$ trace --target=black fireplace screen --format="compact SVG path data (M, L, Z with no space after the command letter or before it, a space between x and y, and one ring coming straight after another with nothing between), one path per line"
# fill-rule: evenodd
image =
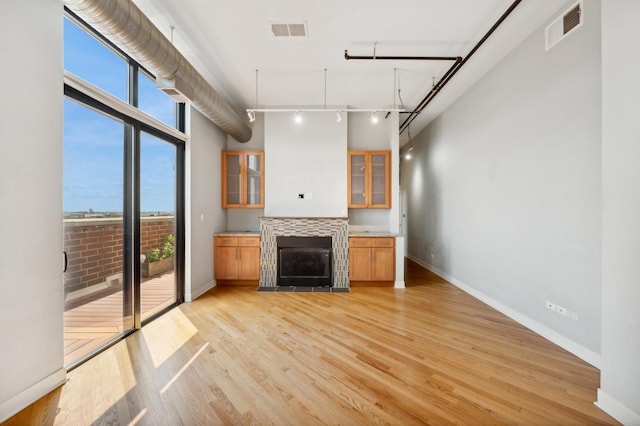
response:
M332 237L313 237L277 236L277 285L282 286L332 286Z

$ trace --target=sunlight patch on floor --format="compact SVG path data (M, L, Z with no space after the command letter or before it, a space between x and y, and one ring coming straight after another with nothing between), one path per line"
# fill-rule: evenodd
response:
M208 345L206 342L196 353L173 377L160 391L160 395L161 394L165 393L171 386L186 370L204 350Z
M194 335L199 331L196 328L182 312L178 309L174 309L143 327L140 331L146 343L155 368L159 367L177 351Z

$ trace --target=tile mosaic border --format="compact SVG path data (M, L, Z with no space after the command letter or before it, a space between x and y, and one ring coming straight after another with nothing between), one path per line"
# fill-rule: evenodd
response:
M281 218L261 217L260 224L260 287L277 287L277 249L276 236L332 236L333 288L349 288L349 280L348 273L349 269L348 256L348 218Z

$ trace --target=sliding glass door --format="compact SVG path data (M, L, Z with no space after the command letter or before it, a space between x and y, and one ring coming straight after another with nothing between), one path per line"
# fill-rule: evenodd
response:
M176 304L180 301L182 275L180 267L183 256L183 178L184 146L170 136L119 114L109 115L109 108L96 102L83 103L73 91L68 90L64 113L64 215L65 357L67 366L72 367Z
M176 145L146 133L142 132L140 136L140 227L141 275L140 279L141 305L141 317L143 321L176 302L177 294L175 267L176 235Z
M125 223L125 173L124 157L126 124L121 121L66 99L64 105L64 247L66 270L64 274L65 319L65 360L67 365L113 340L133 327L131 307L131 292L124 260L125 240L130 237L131 231Z

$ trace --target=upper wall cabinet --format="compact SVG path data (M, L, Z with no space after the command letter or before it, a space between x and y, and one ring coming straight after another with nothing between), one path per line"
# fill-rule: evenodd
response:
M222 151L222 208L264 208L264 151Z
M391 151L348 151L348 208L391 208L390 181L390 165Z

